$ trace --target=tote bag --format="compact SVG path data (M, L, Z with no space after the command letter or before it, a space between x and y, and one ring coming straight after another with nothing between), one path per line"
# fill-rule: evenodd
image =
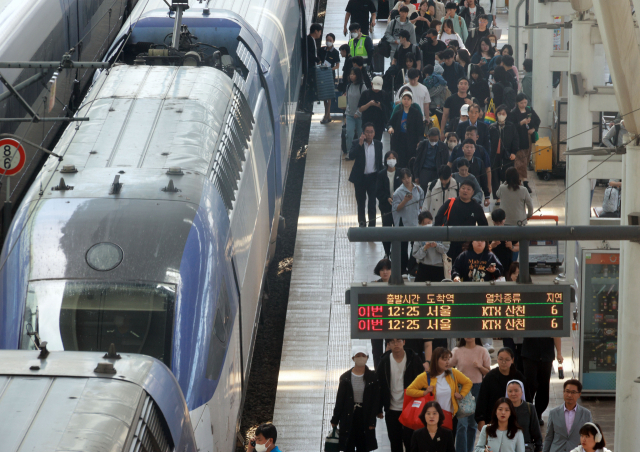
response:
M489 125L496 123L495 105L493 99L491 99L488 107L484 117L484 122Z
M413 430L415 430L425 427L419 417L425 404L434 400L434 394L429 394L416 398L407 395L405 390L402 413L399 418L399 422L406 427ZM430 386L431 378L429 373L427 373L428 382L428 386Z

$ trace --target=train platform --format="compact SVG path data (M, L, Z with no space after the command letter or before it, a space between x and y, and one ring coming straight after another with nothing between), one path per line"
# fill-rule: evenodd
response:
M378 279L373 273L374 266L385 254L381 243L350 243L347 238L347 228L357 226L356 204L353 186L348 180L353 162L345 160L340 148L341 120L337 115L329 124L319 124L325 109L316 103L310 131L304 181L302 192L287 314L273 422L278 428L278 448L288 452L324 451L324 438L328 435L340 375L351 367L350 350L356 344L371 348L368 340L357 341L350 338L350 307L345 304L345 292L352 282L363 282ZM558 196L564 188L564 180L541 182L532 172L529 179L534 191L533 201L535 209L551 201L543 210L544 215L558 215L564 223L564 195ZM346 0L328 0L324 34L331 32L336 35L336 47L347 41L342 32ZM599 402L591 408L596 420L602 424L607 439L613 438L613 402ZM554 373L549 410L562 403L562 381ZM390 447L384 421L378 421L376 432L380 452L390 452ZM566 337L563 341L564 368L567 378L571 378L572 339ZM384 33L386 22L378 22L373 36L379 39ZM551 282L555 275L533 275L534 282ZM384 151L389 150L389 136L385 133L383 137ZM506 14L499 17L499 24L507 25ZM497 350L501 341L493 341ZM374 368L371 357L369 367ZM376 226L382 227L380 219ZM503 26L503 37L507 33Z

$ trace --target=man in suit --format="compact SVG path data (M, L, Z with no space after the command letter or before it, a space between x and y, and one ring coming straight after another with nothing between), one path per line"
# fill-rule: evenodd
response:
M550 411L546 436L544 442L543 452L568 452L576 448L581 444L579 429L587 422L592 422L591 412L587 409L577 404L579 398L582 390L582 386L581 382L575 379L570 379L564 382L564 388L563 397L565 401L563 405L557 407Z
M449 157L448 146L439 140L440 136L440 130L434 127L429 130L427 139L420 142L418 146L415 164L412 170L413 174L418 176L416 181L421 187L425 193L427 193L429 184L438 178L438 170L442 165L446 165Z
M355 160L349 179L354 185L357 204L358 216L358 220L360 227L366 227L365 208L366 202L369 220L369 227L375 227L376 223L376 189L378 172L382 169L382 158L383 144L378 140L374 140L375 130L373 123L367 123L363 125L363 133L358 140L353 140L349 154L349 158Z
M393 227L392 204L393 195L399 186L403 184L396 168L398 157L396 151L389 151L384 155L385 166L378 172L376 194L379 204L378 204L381 214L382 225L385 227ZM383 246L387 257L391 255L391 242L383 242Z
M481 146L486 150L490 150L491 148L489 127L483 120L479 120L481 109L478 104L472 104L468 110L469 120L460 122L457 127L456 134L461 142L463 139L464 141L468 126L473 126L476 128L478 136L476 143Z
M321 61L318 55L317 40L321 38L323 29L322 25L315 23L310 26L310 31L306 38L306 42L307 50L306 54L307 68L305 78L304 111L311 114L313 111L313 104L315 97L315 65L320 63Z

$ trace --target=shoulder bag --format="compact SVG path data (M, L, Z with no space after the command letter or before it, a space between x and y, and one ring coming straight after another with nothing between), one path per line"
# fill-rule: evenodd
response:
M376 52L386 58L389 58L391 53L391 45L387 39L383 37L379 42L376 48ZM391 33L392 38L394 36L393 35L397 21L394 18Z
M531 415L531 404L527 402L526 402L529 413L529 426L530 436L532 436L531 433L531 424L532 420ZM534 446L531 444L526 444L525 442L525 452L534 452ZM537 418L536 421L537 423Z
M456 414L456 418L464 418L475 414L476 405L476 401L473 395L470 390L464 398L458 401L458 410ZM459 391L462 385L458 384L456 379L455 374L452 369L452 374L454 378L455 384Z
M410 429L414 430L419 429L424 427L424 425L420 419L420 415L425 404L434 400L434 396L432 393L416 398L407 395L405 390L402 413L398 419L401 424ZM428 380L428 386L431 386L431 378L429 372L426 373Z

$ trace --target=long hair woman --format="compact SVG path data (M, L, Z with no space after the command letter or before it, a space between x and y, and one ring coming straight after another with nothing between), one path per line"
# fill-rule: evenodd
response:
M519 139L519 149L514 164L526 189L531 193L527 178L527 168L531 154L531 145L536 142L536 134L540 125L540 119L534 110L528 106L528 100L525 94L519 93L516 97L516 105L510 113L509 119L517 128Z
M525 448L524 437L522 429L518 423L515 409L511 401L508 398L502 397L495 402L492 414L491 422L483 427L474 452L500 451L501 452L525 452Z
M527 221L533 214L533 205L531 197L527 189L520 184L520 176L518 171L513 167L509 167L505 173L505 183L500 186L496 193L496 197L501 200L501 207L506 213L505 225L515 226L526 225Z

